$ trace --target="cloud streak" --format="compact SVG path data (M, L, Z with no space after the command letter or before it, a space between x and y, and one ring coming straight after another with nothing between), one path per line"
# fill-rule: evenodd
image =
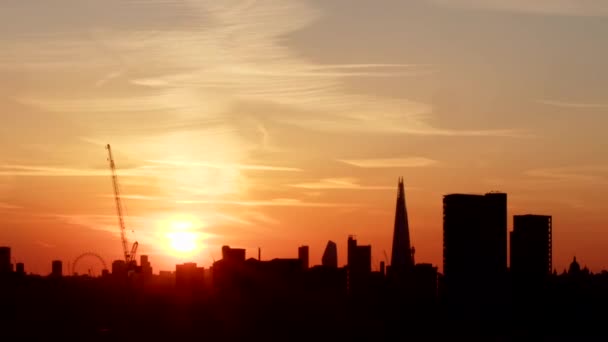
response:
M608 166L604 165L593 165L589 166L576 166L564 167L531 169L524 173L528 176L543 179L548 181L568 183L589 183L599 185L604 185L608 184Z
M447 6L503 11L510 11L527 13L547 15L580 16L608 16L608 3L603 0L536 0L532 1L526 0L428 0L434 3Z
M4 202L0 202L0 210L4 209L9 210L16 209L20 209L23 207L19 206Z
M45 40L44 46L14 43L6 49L25 59L22 63L31 63L42 60L51 64L65 64L64 69L72 69L79 63L98 65L108 62L108 56L120 56L114 68L97 75L98 85L117 78L130 82L136 91L128 96L93 96L89 94L73 98L32 94L18 98L22 103L52 111L66 113L139 113L147 111L161 111L182 119L192 117L223 118L239 103L255 102L290 108L289 115L261 114L274 121L315 130L346 131L441 136L517 136L512 130L458 130L436 127L429 122L433 115L432 106L407 99L395 99L355 93L345 87L345 78L386 77L407 77L431 74L439 71L434 65L398 63L319 64L306 59L284 43L285 37L314 23L322 14L318 8L307 2L293 1L273 2L269 1L247 2L235 0L215 1L156 2L150 5L145 2L137 2L122 10L143 13L151 6L157 11L165 5L167 11L176 10L175 4L181 3L180 13L186 9L190 19L172 29L158 30L147 29L131 30L123 28L91 31L86 25L80 29L93 37L84 48L83 42L71 36ZM129 74L128 70L142 70L142 61L154 66L153 72ZM100 56L99 47L108 55ZM69 56L81 56L77 61Z
M220 205L234 206L251 207L347 207L358 206L358 204L313 202L308 202L292 198L278 198L259 200L255 200L221 199L217 198L207 199L179 199L163 196L153 196L137 194L132 194L128 195L121 195L121 198L133 200L171 202L181 204L197 204ZM265 222L277 222L261 213L257 212L249 214L254 218ZM115 195L109 194L103 194L99 197L112 197Z
M298 172L303 171L299 168L276 166L266 165L244 164L233 164L211 163L191 161L167 160L147 160L151 163L172 166L199 167L225 169L251 170L260 171L277 171Z
M401 158L386 158L364 159L341 159L338 161L354 166L364 168L400 168L421 167L425 167L435 165L439 162L438 161L431 159L423 157L403 157Z
M249 207L348 207L359 206L358 204L338 203L309 202L305 202L298 199L288 198L275 198L277 199L261 200L178 200L177 203L186 204L206 204L229 205Z
M36 166L12 164L4 164L0 166L0 176L19 176L42 177L98 177L100 176L109 177L109 170L80 168L67 168L51 166ZM131 169L124 169L120 170L121 176L140 176L151 175L145 168L133 168Z
M290 186L297 188L307 189L314 190L379 190L394 189L394 187L382 186L371 186L363 185L359 184L357 180L353 178L326 178L316 182L312 182L293 184Z
M589 110L598 109L608 109L608 104L596 103L592 103L570 102L563 101L547 100L539 100L538 103L555 107L569 108L576 109L591 109Z

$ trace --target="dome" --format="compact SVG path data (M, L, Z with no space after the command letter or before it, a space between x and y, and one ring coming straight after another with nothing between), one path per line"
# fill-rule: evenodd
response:
M576 259L576 257L574 257L572 262L570 265L568 273L571 274L573 274L580 273L581 269L579 264Z

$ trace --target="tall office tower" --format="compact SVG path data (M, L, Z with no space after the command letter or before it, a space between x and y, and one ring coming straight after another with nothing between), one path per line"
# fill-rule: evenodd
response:
M330 240L327 244L322 257L322 265L328 267L333 268L337 268L338 266L337 246L336 243Z
M4 273L8 273L12 272L11 257L11 251L10 247L0 247L0 274Z
M362 274L367 274L371 273L371 245L358 245L355 236L348 236L348 248L347 252L348 264L349 271Z
M149 259L148 255L141 255L140 257L140 261L141 271L143 275L147 276L151 276L153 272L153 271L150 261L149 263Z
M511 243L510 248L511 271L514 277L521 279L532 280L541 280L551 273L552 269L552 217L539 215L515 215L513 218L513 230L510 234L510 239Z
M54 277L62 277L62 261L60 260L53 260L52 263L52 269L51 276Z
M396 207L394 227L392 246L391 265L391 271L396 272L411 272L414 265L412 255L412 248L410 242L409 227L407 211L405 201L403 178L400 178L398 184L398 194L396 203Z
M350 293L358 293L367 289L369 284L371 269L371 245L359 246L354 236L349 236L348 239L347 257L348 261L347 266L347 287Z
M443 203L444 220L443 225L443 268L447 293L448 298L464 303L486 303L490 306L493 299L504 297L501 290L505 280L507 265L507 194L503 193L493 192L484 195L452 194L444 196Z
M298 258L302 264L302 268L305 270L309 268L309 246L300 246L298 249Z

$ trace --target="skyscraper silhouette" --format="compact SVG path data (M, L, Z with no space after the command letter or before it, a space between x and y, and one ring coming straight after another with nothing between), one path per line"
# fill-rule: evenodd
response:
M398 194L396 204L396 210L392 245L391 266L391 270L395 272L410 272L413 268L412 249L410 243L409 227L407 211L405 201L403 178L400 178L398 182Z
M443 243L444 273L447 291L450 301L457 301L465 307L472 309L474 304L493 305L492 301L503 298L504 294L501 290L507 268L507 194L503 193L494 192L483 195L465 194L452 194L444 196L443 204L444 219L443 228L444 239Z
M336 243L330 240L327 244L324 252L322 258L322 265L328 267L333 268L337 268L338 266L337 255L337 247Z

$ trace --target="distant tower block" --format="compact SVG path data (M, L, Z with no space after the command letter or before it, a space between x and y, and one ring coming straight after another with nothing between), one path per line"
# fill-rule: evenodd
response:
M326 267L335 268L339 267L338 266L337 246L335 242L331 241L328 241L326 248L322 257L322 265Z
M11 257L11 251L10 247L0 247L0 274L4 273L8 273L12 272Z
M53 260L52 263L52 269L51 276L54 277L62 277L63 274L62 269L62 261L60 260Z
M541 215L515 215L513 218L513 230L510 235L511 246L511 271L518 276L526 278L542 279L552 273L552 217Z
M146 276L150 276L153 274L153 270L150 262L149 261L148 255L142 255L140 256L140 260L141 272Z
M405 200L403 178L400 178L398 182L398 194L396 204L395 220L392 245L391 268L393 271L400 272L404 272L412 271L414 266L413 257L413 253L410 242L410 237L408 217Z
M300 246L298 249L298 258L300 261L304 270L308 269L309 267L309 246Z
M25 275L25 270L24 263L17 263L16 266L16 273L19 275Z

